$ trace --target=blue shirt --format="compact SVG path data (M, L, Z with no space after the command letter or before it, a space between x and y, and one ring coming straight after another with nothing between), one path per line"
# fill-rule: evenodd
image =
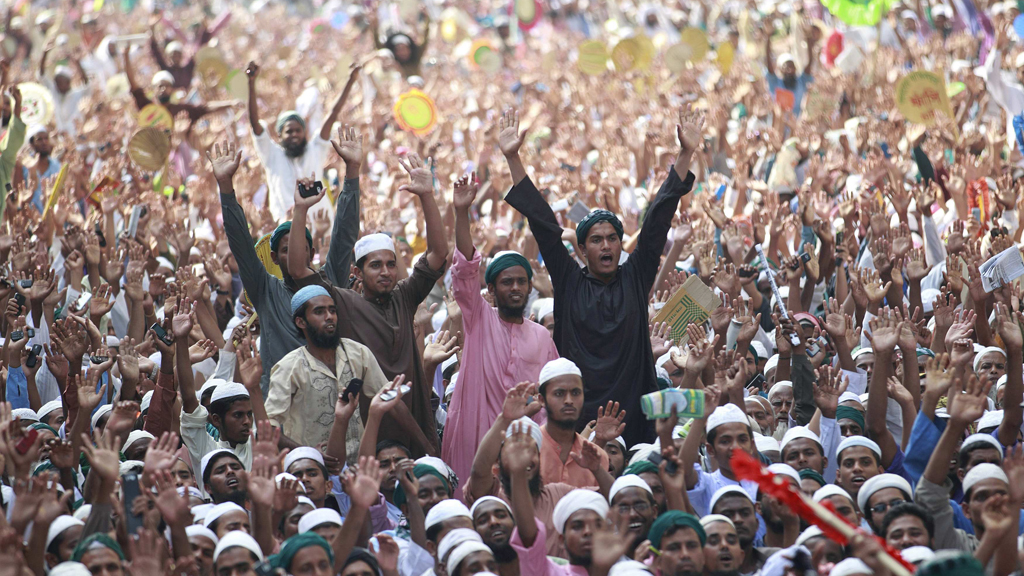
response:
M795 86L792 90L783 84L783 80L774 74L768 73L766 77L769 89L772 95L775 96L778 89L788 90L794 94L794 103L792 111L795 117L800 117L802 101L808 89L809 84L813 83L813 77L805 73L797 76Z
M48 167L40 176L32 195L32 203L40 213L44 211L43 194L42 186L44 180L57 175L62 165L58 162L50 157ZM29 176L29 169L22 165L22 175L27 183Z

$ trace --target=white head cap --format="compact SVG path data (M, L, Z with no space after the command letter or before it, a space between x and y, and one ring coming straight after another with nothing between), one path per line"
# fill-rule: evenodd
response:
M552 520L557 533L563 534L565 525L569 518L576 512L582 510L592 510L603 518L607 516L609 508L607 501L597 492L584 489L574 489L561 498L556 505L552 514Z
M210 528L219 518L225 514L236 511L246 513L245 509L233 502L225 502L216 505L207 512L204 519L204 526Z
M258 558L260 562L264 561L264 556L259 545L252 536L242 531L231 531L224 535L219 541L214 552L214 563L224 551L230 548L239 547L245 548Z
M996 410L984 413L982 417L979 419L977 429L979 432L998 427L1003 421L1004 414L1003 410Z
M801 480L799 473L796 469L789 465L784 463L775 463L768 466L768 471L778 475L783 475L795 480L799 486Z
M862 486L858 493L857 500L858 507L863 511L867 508L868 502L871 496L875 493L886 488L895 488L902 491L908 497L913 498L913 489L907 480L895 474L887 473L883 473L867 480Z
M152 434L143 430L133 430L128 436L121 448L121 453L126 452L131 445L140 440L146 439L155 440L155 436Z
M152 85L155 86L165 83L173 85L174 83L174 79L173 75L169 72L165 70L161 70L155 74L152 79Z
M460 544L450 551L446 564L447 570L449 574L454 574L460 563L470 555L476 552L487 552L493 554L490 547L480 542L470 540Z
M394 243L391 237L382 233L376 233L367 235L361 238L355 243L354 250L355 261L357 262L370 253L380 250L388 250L395 254L395 248Z
M627 488L640 488L653 496L653 492L649 485L641 478L635 474L625 474L616 479L609 490L609 502L613 501L618 492Z
M829 572L830 576L870 576L874 574L872 570L861 560L857 558L852 557L843 560L833 566L832 570Z
M300 446L289 452L286 456L283 463L285 471L289 469L293 463L300 460L307 459L313 460L325 467L325 462L322 454L318 449L307 446Z
M701 526L705 528L709 525L715 522L723 522L735 528L735 524L726 516L719 514L709 514L700 518L700 522Z
M220 400L236 397L244 397L248 398L250 396L248 391L243 384L233 382L227 382L217 386L212 395L210 400L211 404Z
M732 495L737 495L742 496L752 502L754 501L745 489L737 485L728 485L720 488L715 492L709 502L708 511L713 512L715 506L720 499Z
M863 436L856 435L845 438L839 445L836 452L837 457L841 457L842 452L848 448L857 447L866 447L880 458L881 458L881 450L878 444L871 440Z
M90 421L92 429L96 429L98 423L101 418L106 415L112 412L113 408L111 404L104 404L99 407L93 414Z
M447 533L441 540L438 545L437 554L438 559L442 562L446 560L449 553L456 547L465 542L473 541L482 543L482 538L475 530L466 528L456 528Z
M515 421L507 427L505 437L508 438L512 436L517 426L521 428L533 438L539 450L543 442L543 435L540 426L529 417L523 416Z
M47 532L44 549L49 548L54 539L67 530L75 526L85 526L84 522L69 515L60 515L50 525Z
M841 496L849 500L852 506L854 500L846 490L834 484L826 484L815 492L812 497L815 502L820 502L826 498L834 496Z
M1000 442L991 434L977 433L967 437L961 445L961 452L969 448L979 445L986 445L999 451L1001 461L1003 455L1003 448Z
M446 520L456 517L465 517L473 520L469 510L460 500L448 499L439 502L433 506L427 514L424 523L426 531L433 527Z
M741 423L750 426L746 414L737 406L731 403L716 408L712 414L708 417L706 427L707 433L724 424L735 423Z
M931 549L925 546L912 546L902 550L901 555L905 561L916 565L929 560L935 557L935 552Z
M58 399L46 403L42 405L37 414L40 419L44 418L53 412L59 409L63 408L62 400Z
M778 440L770 436L760 435L755 435L754 439L756 448L760 452L769 452L773 451L777 452L781 452L781 445Z
M982 480L992 478L1000 480L1008 485L1009 483L1008 478L1003 470L1000 466L989 463L983 463L975 466L965 475L962 484L962 488L966 499L968 494L975 485Z
M82 563L71 561L67 561L59 564L48 571L49 576L91 576L91 573L87 567Z
M788 444L798 439L810 439L821 447L821 441L818 435L805 426L796 426L791 428L785 433L781 442L781 448L783 452Z
M575 363L565 358L559 358L550 361L544 365L539 374L538 383L542 385L554 378L565 375L573 375L582 378L582 373Z
M306 513L300 518L297 529L298 533L308 532L319 526L326 524L338 526L342 526L343 520L338 512L330 508L320 508Z
M208 539L216 546L219 542L219 540L213 531L199 524L193 524L186 527L186 534L188 538L199 537L204 537Z

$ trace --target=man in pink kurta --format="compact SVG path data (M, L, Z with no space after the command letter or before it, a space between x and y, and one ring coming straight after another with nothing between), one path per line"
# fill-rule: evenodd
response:
M454 197L456 217L456 247L452 269L452 291L462 313L464 335L458 382L449 405L442 446L442 458L461 479L469 478L477 446L500 412L507 392L520 382L537 382L542 366L559 356L548 329L523 317L532 284L532 270L528 261L516 252L502 252L492 258L485 272L485 280L498 308L491 307L481 294L480 271L481 256L472 243L469 211L477 191L476 182L464 177L456 183ZM537 422L543 422L541 413Z

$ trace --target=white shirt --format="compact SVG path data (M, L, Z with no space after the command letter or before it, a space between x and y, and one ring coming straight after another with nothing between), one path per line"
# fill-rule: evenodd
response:
M992 98L1007 112L1007 138L1012 150L1016 144L1016 140L1013 128L1013 117L1018 114L1024 113L1024 89L1015 82L1007 83L1000 66L1002 54L999 49L991 51L983 68L987 89Z
M223 448L231 450L237 455L246 470L251 470L253 458L252 447L252 440L233 447L226 441L215 441L209 434L206 427L208 416L208 410L200 404L192 414L188 414L182 408L180 425L181 439L188 450L192 463L192 468L196 471L195 478L197 486L205 493L202 476L200 469L203 456L212 451Z
M330 142L320 137L319 128L315 131L310 130L306 133L311 135L305 153L297 158L289 158L282 147L271 138L265 122L261 121L263 131L261 135L252 134L256 152L263 166L268 189L269 207L272 217L278 222L287 219L287 212L294 204L294 194L299 176L308 177L312 174L319 173L324 164L328 151L331 147Z
M41 79L52 95L54 106L54 114L53 118L57 132L65 132L72 135L76 135L76 121L80 116L78 109L79 103L88 92L89 88L86 84L77 88L72 88L65 94L60 93L51 77L47 76Z
M702 517L711 513L710 508L711 497L721 488L728 486L739 486L745 490L752 501L757 502L758 487L756 482L745 480L739 482L726 478L719 469L710 474L705 471L696 463L694 467L698 474L698 480L694 488L687 491L687 495L698 517Z

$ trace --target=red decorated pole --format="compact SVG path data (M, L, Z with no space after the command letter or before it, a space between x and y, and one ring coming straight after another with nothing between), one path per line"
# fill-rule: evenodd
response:
M735 449L731 459L731 467L737 478L756 482L760 490L780 501L806 521L819 527L826 537L844 545L860 530L853 526L843 517L837 514L830 504L823 505L814 501L792 487L789 481L780 477L765 469L757 459L740 449ZM915 571L915 567L904 560L899 552L889 546L883 539L870 535L880 543L884 551L879 553L878 560L896 576L911 576Z

